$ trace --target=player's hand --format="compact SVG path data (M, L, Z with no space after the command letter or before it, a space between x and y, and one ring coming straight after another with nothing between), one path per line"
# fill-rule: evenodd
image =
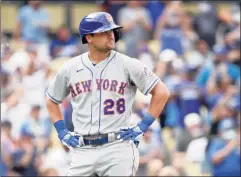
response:
M129 139L133 141L137 140L146 132L149 127L149 126L145 124L142 122L139 123L135 126L131 128L127 128L121 129L121 130L120 134L118 138L122 141L127 140Z
M64 120L59 120L54 123L54 127L55 127L58 134L58 137L63 145L67 146L70 149L72 149L76 147L80 147L79 143L79 139L75 136L74 136L73 132L70 132L65 126Z
M62 130L58 133L58 136L61 142L70 149L74 149L73 148L79 147L79 139L78 141L77 137L73 136L70 131L69 131L66 129Z
M116 138L119 138L121 141L129 139L134 141L139 139L148 129L151 124L155 121L155 119L151 114L147 113L146 114L141 122L139 123L135 126L131 128L127 128L121 129L120 135Z

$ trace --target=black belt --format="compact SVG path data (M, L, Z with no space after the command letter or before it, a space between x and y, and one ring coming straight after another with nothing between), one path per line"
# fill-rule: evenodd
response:
M103 145L118 140L117 137L120 134L118 133L111 133L109 134L93 135L87 135L83 136L83 141L84 145L90 145L94 146ZM136 146L137 148L139 144L139 141L135 140L134 143ZM77 136L77 138L80 138L80 136Z
M109 143L117 140L117 135L118 137L119 133L112 133L112 135L108 134L94 135L89 135L83 136L83 141L84 145L92 145L96 146L97 145L101 145ZM111 135L111 139L110 137Z

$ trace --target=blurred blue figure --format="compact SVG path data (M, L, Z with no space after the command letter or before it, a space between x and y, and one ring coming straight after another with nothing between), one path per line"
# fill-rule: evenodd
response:
M146 7L149 11L150 14L152 18L152 29L155 29L156 27L157 22L159 18L162 14L165 8L166 4L166 2L164 1L148 1L146 5Z
M194 28L198 35L200 39L205 40L210 48L211 48L215 45L216 37L216 31L218 23L218 19L216 13L216 9L214 5L211 4L213 3L207 2L200 2L197 9L198 11L194 19Z
M195 113L200 114L200 108L205 102L204 92L202 88L201 88L194 82L192 80L191 73L190 75L191 70L185 66L181 59L177 59L183 64L176 62L172 62L173 66L176 70L177 74L180 78L178 79L180 79L174 86L171 90L172 95L171 99L172 98L171 102L168 102L168 106L166 107L167 115L167 119L173 118L173 113L176 117L174 122L173 120L174 126L174 133L176 144L176 151L179 152L186 152L188 147L188 145L193 138L191 134L187 130L184 121L185 116L191 113ZM166 122L170 124L170 120L166 120L168 121ZM178 66L178 63L179 63L180 66ZM169 85L168 83L167 86Z
M160 41L161 47L160 51L162 51L166 49L171 49L175 51L178 55L183 55L184 53L184 48L182 42L184 39L184 35L183 31L181 27L181 15L182 17L181 11L182 5L180 1L172 1L174 2L169 2L165 9L163 13L158 20L157 26L156 27L155 38Z
M46 117L42 117L40 114L41 107L38 105L32 105L29 116L26 120L22 125L20 131L21 134L30 136L31 135L33 139L36 144L36 146L38 153L41 153L46 152L49 142L50 144L51 125L50 119Z
M127 1L127 6L126 6L119 10L118 15L118 20L120 24L120 26L125 26L122 31L122 39L124 43L124 53L129 56L132 57L136 58L138 55L138 49L142 43L146 43L149 40L151 32L151 17L147 9L142 6L142 2L140 1Z
M164 28L161 34L160 39L161 43L162 43L161 47L161 51L165 50L166 49L171 49L175 51L178 55L183 55L184 51L183 50L182 41L184 37L183 31L179 28L181 27L168 27L168 26ZM176 18L178 17L174 17L172 18Z
M215 45L213 49L214 56L213 60L208 63L202 67L197 75L196 80L197 84L203 87L205 87L208 80L211 75L212 71L213 70L214 70L216 66L225 60L228 52L225 47L220 45Z
M180 75L182 80L180 84L176 86L175 90L175 94L177 99L177 104L179 108L180 112L180 116L178 122L178 124L180 127L184 127L184 118L187 114L191 113L195 113L200 114L200 107L206 103L204 90L197 85L196 83L191 80L189 70L187 67L185 67L179 71L179 75Z
M47 42L47 29L49 25L50 20L49 15L47 11L41 7L41 1L29 1L29 5L20 8L18 16L18 23L16 33L17 36L22 38L24 41L32 43L42 43Z
M169 74L171 75L167 75L164 79L164 82L168 88L171 94L170 98L165 107L166 118L165 125L169 127L173 127L177 126L177 122L179 119L180 114L180 110L177 104L177 100L175 92L175 88L180 84L181 80L181 79L178 75L174 74Z
M207 155L208 159L212 165L212 176L240 176L240 130L237 129L237 123L234 119L230 118L226 118L228 119L221 120L218 125L218 134L217 138L212 139L209 146L207 151Z
M207 90L206 90L207 92L205 96L206 96L207 103L208 105L207 107L209 111L213 111L212 110L216 105L220 99L224 96L225 92L224 94L223 88L224 84L228 84L222 81L224 81L223 76L218 74L215 79L214 81L216 85L216 89L217 91L215 93L209 94Z
M49 139L51 131L51 123L49 119L41 117L40 114L41 107L38 105L32 105L29 118L27 119L26 120L21 127L21 132L28 132L32 134L33 134L33 136L37 138L42 137L48 139Z
M227 73L235 83L240 77L240 67L227 61L227 56L228 52L229 52L225 46L217 45L215 45L213 49L213 51L215 55L213 61L212 61L209 63L208 63L202 67L197 75L196 79L196 83L202 87L205 87L207 83L207 82L211 75L213 70L219 66L219 64L224 63L224 64L227 68Z
M7 176L7 168L3 160L2 159L2 155L1 158L1 169L0 167L1 173L0 172L1 176Z
M78 44L79 42L77 38L71 35L71 34L67 26L62 26L58 29L56 38L51 41L50 48L50 54L53 58L60 57L73 57L77 55L78 53Z
M37 176L39 175L38 170L39 167L36 166L37 154L37 148L33 141L34 135L31 133L24 130L24 131L21 132L21 136L19 142L20 147L14 152L12 156L13 160L13 170L23 176Z

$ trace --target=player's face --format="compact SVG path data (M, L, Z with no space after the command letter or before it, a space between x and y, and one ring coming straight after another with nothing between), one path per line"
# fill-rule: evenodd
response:
M96 33L94 34L89 42L89 43L93 45L96 50L104 52L108 52L110 50L114 49L115 45L115 39L113 30L108 30L110 31L106 31L101 33Z

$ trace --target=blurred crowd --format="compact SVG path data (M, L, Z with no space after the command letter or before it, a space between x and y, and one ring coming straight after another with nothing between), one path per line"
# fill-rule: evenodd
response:
M240 176L240 2L227 3L230 8L220 10L216 7L218 3L203 2L193 2L196 12L185 10L185 3L181 1L109 1L105 0L97 2L101 11L109 12L113 17L115 22L125 27L120 31L121 38L117 45L116 50L137 59L146 64L167 86L171 92L171 96L163 112L140 141L139 147L140 155L140 163L137 176L190 176L197 175L220 176ZM12 17L17 19L16 29L10 37L1 32L1 155L1 176L56 176L66 174L70 161L69 150L60 144L56 133L53 128L45 106L45 92L49 83L60 66L72 57L87 52L87 46L81 44L80 37L73 34L68 26L64 24L60 26L55 35L50 37L51 23L48 11L42 7L41 1L30 1L26 5L19 7L18 17ZM131 124L138 122L143 116L147 110L151 95L146 96L137 92L132 115ZM71 116L72 109L69 97L60 105L68 128L73 131Z

